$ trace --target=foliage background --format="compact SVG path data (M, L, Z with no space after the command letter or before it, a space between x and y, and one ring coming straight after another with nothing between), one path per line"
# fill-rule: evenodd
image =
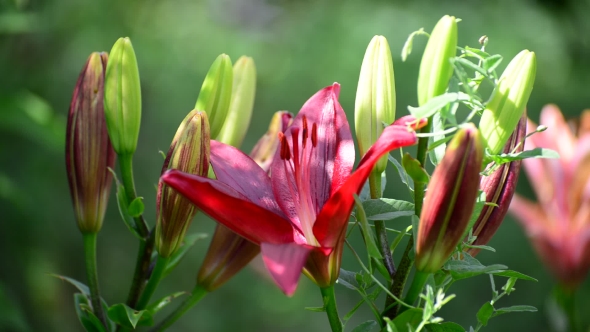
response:
M216 55L227 52L234 61L242 54L253 56L257 64L258 78L255 114L243 148L248 151L265 130L272 112L283 109L294 112L317 90L336 81L342 84L340 100L352 123L356 87L364 50L374 34L387 36L394 56L398 115L407 114L406 105L416 105L416 85L418 65L426 38L416 40L411 58L402 64L399 51L409 33L422 27L429 32L440 17L447 13L463 19L459 26L459 45L476 46L479 36L489 35L488 51L510 58L523 48L535 51L538 57L537 81L529 106L529 116L537 121L540 108L547 103L557 103L571 117L590 105L588 89L590 77L590 22L582 16L590 9L589 1L553 0L426 1L276 0L141 1L95 0L0 0L0 251L0 331L82 331L73 309L73 287L47 275L55 272L85 281L81 236L74 222L64 165L65 120L74 84L87 56L93 51L108 51L118 36L130 36L138 58L142 83L143 113L139 147L134 162L139 194L145 197L148 221L154 222L155 185L163 162L158 150L166 151L180 121L194 105L203 77ZM326 315L304 310L308 306L322 306L318 288L304 278L294 298L286 298L255 269L246 269L182 318L172 331L327 331ZM499 305L526 304L537 306L540 312L505 315L491 320L488 331L548 331L546 301L554 283L533 252L521 228L509 216L491 244L498 252L480 254L483 264L500 263L539 279L539 283L518 282L517 291ZM138 244L120 221L113 198L99 240L99 271L103 295L111 304L125 300ZM488 277L480 276L450 289L458 295L440 314L467 327L476 324L476 311L491 295ZM198 244L175 272L165 280L155 296L192 289L197 271L208 244L206 240ZM342 314L350 309L361 297L346 288L337 286L337 294ZM391 175L386 195L403 199L405 191ZM191 231L211 232L214 222L199 215ZM360 311L350 323L348 329L371 317L367 311ZM532 198L531 191L523 175L518 191ZM361 270L347 251L344 268ZM582 308L590 306L590 296L580 297ZM583 294L590 294L590 282L583 284ZM397 221L390 226L406 226L410 221Z

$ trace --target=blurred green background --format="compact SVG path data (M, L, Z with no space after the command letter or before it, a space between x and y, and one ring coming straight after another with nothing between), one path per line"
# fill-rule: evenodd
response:
M234 61L242 54L254 57L259 72L254 117L243 148L247 152L265 131L272 112L284 109L296 112L310 95L335 81L342 83L340 101L352 121L356 87L364 50L374 34L387 36L394 57L398 116L407 114L407 105L415 106L418 65L426 38L418 38L408 62L402 63L399 53L409 33L422 27L429 32L440 17L448 13L464 20L459 24L459 45L477 46L479 36L489 35L488 51L510 58L526 47L538 55L537 81L529 105L529 116L537 121L540 108L547 103L557 103L568 116L575 116L590 103L590 21L584 16L590 12L590 2L569 0L435 1L352 1L222 0L192 1L0 0L0 251L0 331L82 331L73 309L73 287L48 275L53 272L85 281L82 242L73 217L64 164L65 122L70 99L79 72L91 51L108 51L119 36L130 36L137 55L142 83L143 115L139 146L134 162L138 193L146 198L146 219L154 223L155 188L163 160L158 150L166 151L180 121L193 106L208 66L220 52L229 54ZM328 331L326 315L302 309L322 305L319 290L304 277L294 298L287 298L251 267L208 296L170 331ZM486 331L549 331L546 302L555 281L545 271L519 226L508 217L491 244L498 253L482 253L479 257L484 264L501 263L539 279L539 283L518 281L515 293L501 300L498 306L525 304L537 306L540 312L505 315L492 319ZM102 294L110 304L125 301L138 244L120 220L115 202L112 198L97 250ZM487 276L482 276L459 283L450 290L458 295L440 314L446 319L455 321L467 328L476 325L476 310L492 296ZM162 284L155 297L181 290L191 290L208 241L203 239ZM337 285L337 295L343 315L361 298L352 291ZM199 215L191 231L211 232L214 222ZM406 197L395 177L391 175L387 191L390 197ZM590 281L582 285L581 308L587 312L590 305ZM351 320L347 330L372 317L365 307ZM361 270L346 250L344 268ZM518 191L532 198L532 194L523 175ZM410 221L397 219L391 227L405 227Z

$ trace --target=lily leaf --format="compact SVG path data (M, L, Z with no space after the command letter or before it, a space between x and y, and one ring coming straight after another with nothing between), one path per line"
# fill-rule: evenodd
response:
M185 292L177 292L170 295L164 297L154 302L146 307L146 311L150 312L152 316L153 316L170 303L174 299L183 295L189 295L189 293Z
M414 214L414 204L408 201L385 198L378 199L370 199L363 202L362 204L368 220L392 220L399 217L410 216Z
M361 203L359 198L355 194L355 202L357 209L356 217L360 224L364 240L369 256L379 259L382 259L383 257L379 251L377 245L373 236L373 232L370 228L369 224L367 220L365 212L363 208L363 204Z
M109 168L109 170L113 175L117 189L116 190L117 203L121 217L124 223L132 234L140 240L144 241L144 238L140 235L137 224L132 216L129 211L130 204L127 199L124 186L120 182L117 177L115 172ZM144 203L140 202L142 205Z
M88 299L85 294L79 293L75 293L74 296L75 311L82 325L86 331L91 332L106 332L105 328L97 317L93 313Z
M448 104L459 101L469 101L473 98L469 95L461 92L450 92L452 93L447 93L431 98L427 103L420 107L414 107L408 106L408 109L411 115L415 116L418 119L427 118L435 113Z
M122 303L111 306L107 312L108 317L116 323L124 327L129 328L135 328L141 320L144 323L140 325L145 325L149 326L153 325L154 321L151 313L146 310L140 310L140 311L133 309Z
M370 321L366 321L355 327L352 331L353 332L369 332L379 325L378 324L377 322L373 320L368 320Z

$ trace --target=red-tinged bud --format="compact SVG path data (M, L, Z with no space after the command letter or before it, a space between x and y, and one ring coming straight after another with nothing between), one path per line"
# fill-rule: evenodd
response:
M260 251L260 247L238 235L221 224L218 224L203 263L199 271L197 278L197 284L210 292L218 288L231 278L249 263ZM291 113L284 111L280 111L275 113L272 119L267 132L259 140L251 152L250 157L258 163L264 170L268 172L274 155L279 145L278 135L283 133L291 123L293 117Z
M171 145L162 169L162 174L169 169L176 169L191 174L207 176L209 168L210 148L210 136L208 120L205 112L192 110L185 118L178 129ZM197 212L196 208L190 201L162 182L158 185L157 204L157 219L155 245L161 257L170 257L178 248L181 244L193 218Z
M116 155L108 136L104 111L104 83L108 54L95 52L91 54L79 76L70 106L67 126L66 141L66 165L71 195L79 229L84 233L97 233L101 228L109 197L112 180L112 175L108 168L113 168L115 163Z
M500 165L492 174L482 177L481 182L481 189L485 192L486 202L494 204L484 206L473 228L473 235L477 237L472 245L486 245L490 240L500 226L504 218L508 211L509 206L515 192L521 166L521 160L518 160ZM522 141L526 134L527 117L525 112L518 124L516 129L505 146L503 153L522 152L524 148ZM472 256L477 255L480 250L475 248L470 248L466 251Z
M470 217L473 211L480 183L480 173L483 157L483 144L478 130L472 123L459 130L449 144L445 155L435 170L428 186L420 219L416 248L416 267L418 271L431 273L439 270L453 252L463 235L468 225Z

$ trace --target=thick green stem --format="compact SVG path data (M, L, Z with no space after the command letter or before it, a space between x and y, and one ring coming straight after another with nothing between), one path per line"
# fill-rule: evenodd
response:
M96 255L96 249L97 233L85 233L83 236L86 268L86 270L92 305L94 314L98 317L108 331L108 326L105 314L101 303L101 299L99 290L98 279Z
M395 264L389 248L389 244L387 236L387 233L384 221L376 220L374 222L378 245L380 253L383 257L383 261L384 265L392 279L396 272ZM377 172L372 172L369 178L370 195L372 199L376 199L381 198L381 174Z
M335 295L334 289L333 285L324 288L320 287L324 304L324 308L327 314L331 328L332 332L342 332L343 328L342 323L339 317Z
M413 237L410 237L403 255L398 267L394 280L390 289L391 293L397 297L401 298L410 271L413 264L413 259L410 254L414 246L414 241ZM414 185L414 193L415 215L420 216L422 209L426 185L417 181ZM416 158L423 167L425 164L428 146L428 137L420 137L418 143L417 157ZM397 315L401 306L394 306L394 300L389 296L386 301L386 310L383 315L392 319ZM430 133L431 129L432 116L428 121L427 125L421 129L420 133Z
M575 289L558 285L555 289L553 293L554 298L559 307L563 310L568 320L568 331L574 332L578 332L582 331L579 320L579 316L577 310L576 303L576 293Z
M186 300L174 311L159 324L149 332L158 332L163 331L169 327L173 324L182 316L189 310L199 302L208 292L206 289L198 285L196 285L190 297Z
M132 159L133 155L118 155L119 165L120 166L122 182L124 187L126 196L128 203L131 203L137 197L135 188L133 172L132 163ZM149 235L149 229L147 224L142 215L135 218L136 223L139 234L143 237L147 239Z
M148 304L159 283L168 264L169 258L165 258L161 256L158 256L155 267L152 272L149 280L143 292L140 297L136 307L137 310L143 310Z
M148 241L140 241L140 242L132 284L127 299L127 305L130 307L135 308L139 299L139 297L145 286L145 282L147 278L147 274L151 261L154 244L155 231L152 230L147 240Z
M404 300L404 302L410 305L414 305L419 296L423 289L428 277L431 273L416 271L412 283ZM400 314L408 308L406 307L402 307L398 310Z

